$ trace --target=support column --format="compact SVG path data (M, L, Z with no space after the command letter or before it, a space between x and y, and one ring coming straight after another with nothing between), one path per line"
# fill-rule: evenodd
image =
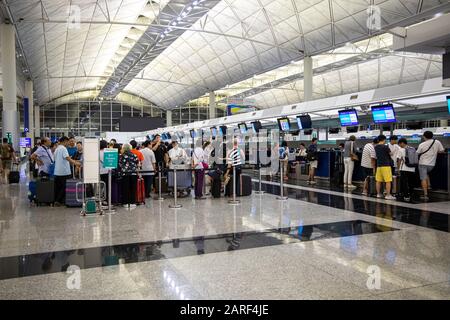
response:
M30 80L26 80L25 83L25 95L28 99L28 120L29 124L28 128L29 130L27 134L27 137L31 138L31 143L33 148L34 144L34 136L35 138L34 129L34 116L33 87L33 82Z
M166 126L168 127L172 126L172 112L171 110L167 110L166 115Z
M312 57L308 56L304 57L304 70L303 74L304 78L304 101L311 101L312 99L312 95L313 91L312 86L313 88L313 61Z
M213 119L216 118L216 107L215 94L214 92L210 92L209 95L209 119Z
M41 138L40 123L40 106L38 105L37 104L34 108L34 136L37 137Z
M12 143L15 150L19 150L19 140L20 136L19 131L19 115L17 107L16 71L15 33L14 26L10 24L6 24L2 23L0 26L1 62L2 68L3 94L2 132L3 137L7 137L8 132L12 135Z

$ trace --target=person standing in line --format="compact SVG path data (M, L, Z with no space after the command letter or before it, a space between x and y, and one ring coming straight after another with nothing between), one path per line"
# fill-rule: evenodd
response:
M31 160L38 165L38 176L42 178L43 177L50 177L50 166L54 163L54 159L53 154L50 148L51 142L49 138L43 137L41 141L40 145L35 152L31 154L30 159Z
M307 158L309 162L309 169L308 184L316 184L315 177L315 172L318 167L318 150L317 143L318 139L317 138L313 138L311 143L308 148L307 153Z
M184 149L182 149L177 141L173 141L172 143L172 147L168 152L169 159L171 164L175 164L176 165L181 164L185 162L187 158L187 155Z
M56 149L54 155L55 167L54 171L55 181L55 206L60 206L65 203L66 189L66 181L71 178L72 178L71 165L75 166L77 169L81 166L80 162L72 159L68 152L67 146L69 142L69 138L65 137L60 138L58 147Z
M414 188L413 183L415 175L415 171L416 171L414 166L411 167L406 165L407 150L412 147L408 146L407 140L405 138L401 138L398 142L400 149L398 153L397 166L399 170L400 176L400 182L401 186L400 188L402 196L405 201L409 202L413 193Z
M145 197L148 198L151 196L151 190L153 183L153 179L155 174L156 164L156 160L154 152L151 149L151 141L148 140L143 143L143 147L144 147L141 151L144 158L142 162L142 176L144 180L145 188Z
M193 152L192 157L192 166L195 170L195 199L205 199L203 196L203 185L204 181L205 169L204 164L206 164L205 159L204 151L201 145L201 141L199 138L196 143L196 147Z
M239 190L238 187L240 179L242 169L242 165L245 160L245 156L244 151L239 148L238 141L239 140L235 139L233 141L233 148L229 153L227 157L228 166L227 173L226 175L232 179L233 170L231 169L235 168L236 176L236 190ZM230 190L232 192L233 189L231 187ZM232 194L228 194L228 196L232 196Z
M77 151L75 153L71 158L80 162L81 163L83 163L83 145L81 141L78 141L76 144ZM80 168L76 168L75 172L75 176L81 178L81 170Z
M36 139L34 147L31 149L30 154L29 163L30 173L31 173L33 178L37 178L39 174L39 166L37 162L31 158L31 154L32 156L38 149L42 144L42 143L41 139Z
M377 165L376 174L376 180L377 198L382 198L382 193L381 191L382 183L385 183L386 196L385 197L386 200L395 200L396 198L391 195L392 169L392 164L391 153L389 147L385 143L387 137L381 134L378 138L378 143L375 147L376 159L376 167Z
M378 144L378 138L376 138L370 143L368 143L364 146L361 161L361 165L363 169L364 179L364 183L362 195L368 196L369 192L369 176L375 176L376 170L376 162L375 145Z
M428 193L428 189L431 188L430 182L428 173L432 171L436 163L437 155L439 153L444 153L445 149L439 140L433 139L433 133L430 131L424 131L423 137L425 141L421 143L418 147L417 152L419 159L418 169L422 187L423 191L423 196L422 194L421 199L426 201L429 200Z
M8 179L9 173L11 169L12 163L13 163L17 162L17 158L15 154L15 151L11 144L8 143L8 139L7 138L3 138L3 142L1 146L1 163L0 172L3 173L3 176L5 183L8 183Z
M105 201L102 205L107 206L109 203L108 193L109 187L109 170L111 169L104 168L104 149L108 148L108 142L105 140L101 140L99 144L100 148L99 156L100 158L100 166L99 170L100 174L100 180L105 183L106 193L106 197Z
M131 153L135 154L139 161L139 167L144 159L142 152L139 149L138 151L138 146L136 141L131 139L130 144L132 147Z
M398 144L398 137L395 135L394 135L390 137L390 141L388 145L391 153L392 165L392 175L395 175L398 170L397 164L398 154L400 150L400 148Z
M283 172L283 177L280 177L281 179L288 180L288 172L289 150L286 141L283 141L279 150L278 149L279 154L280 164L282 166Z
M76 142L74 137L70 137L69 140L67 147L67 149L68 153L71 158L74 156L77 151L77 149Z
M356 137L353 135L351 135L344 145L344 188L346 188L353 189L357 187L352 184L352 179L354 168L354 162L357 158L355 151L356 151L355 146Z
M122 146L122 150L121 154L119 158L119 165L120 173L122 177L122 201L123 207L128 210L136 208L136 201L137 179L137 169L139 161L137 157L132 151L131 145L126 143Z

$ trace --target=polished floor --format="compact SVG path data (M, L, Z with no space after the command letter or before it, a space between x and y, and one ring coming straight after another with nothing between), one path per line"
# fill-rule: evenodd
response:
M130 212L120 208L112 215L81 217L78 209L29 206L26 181L23 175L21 185L0 185L0 299L370 299L450 299L450 211L444 201L412 206L368 199L336 190L292 185L284 190L290 199L282 201L275 199L279 189L275 182L263 182L264 196L241 197L239 206L228 205L227 198L199 200L181 198L182 209L169 209L173 199L168 198L162 202L152 200Z

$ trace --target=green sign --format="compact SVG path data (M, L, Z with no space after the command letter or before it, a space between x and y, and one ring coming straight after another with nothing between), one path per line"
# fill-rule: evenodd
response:
M104 148L104 153L103 168L108 169L113 169L117 168L118 164L118 149L112 148L106 148L105 150Z
M12 144L12 133L11 132L7 132L6 134L7 140L8 138L8 143L11 144Z

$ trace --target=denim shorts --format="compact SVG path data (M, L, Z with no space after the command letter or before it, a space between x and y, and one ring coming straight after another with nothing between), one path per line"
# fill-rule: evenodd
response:
M428 178L427 177L428 173L432 171L434 167L435 166L425 165L421 165L419 164L418 168L420 179L420 180L424 180Z

